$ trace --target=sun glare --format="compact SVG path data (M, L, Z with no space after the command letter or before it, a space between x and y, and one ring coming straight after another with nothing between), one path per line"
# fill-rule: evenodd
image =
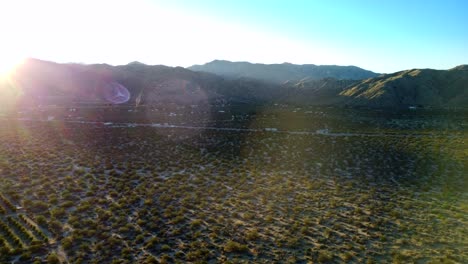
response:
M0 54L0 75L1 77L6 76L10 74L14 71L15 67L19 65L24 59L22 56L17 56L9 54Z

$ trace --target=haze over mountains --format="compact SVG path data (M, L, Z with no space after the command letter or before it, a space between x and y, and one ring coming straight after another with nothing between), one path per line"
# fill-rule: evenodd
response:
M109 104L104 97L110 84L118 83L127 88L130 93L130 100L125 104L136 105L144 105L171 103L191 105L196 104L240 103L261 104L284 103L294 105L319 105L400 108L412 106L437 107L466 107L468 103L468 66L462 65L449 70L416 69L381 75L352 66L325 66L282 64L270 65L216 61L207 64L209 69L216 70L217 74L206 72L207 66L193 66L189 69L159 65L153 66L135 62L119 66L113 66L105 64L88 65L76 64L62 64L34 59L27 59L10 77L0 82L0 93L9 93L9 96L2 94L0 100L2 105L11 105L13 101L16 106L52 105L93 104ZM249 72L242 67L262 69ZM238 71L239 77L230 74ZM206 71L192 71L204 68ZM221 65L218 69L213 65ZM13 92L16 97L12 100Z
M304 79L316 79L330 78L356 80L365 79L378 76L379 74L353 66L321 65L308 64L298 65L289 63L275 64L264 64L245 62L234 62L223 60L216 60L202 65L194 65L187 68L191 70L207 72L234 79L241 78L251 78L280 84L289 81L298 81Z

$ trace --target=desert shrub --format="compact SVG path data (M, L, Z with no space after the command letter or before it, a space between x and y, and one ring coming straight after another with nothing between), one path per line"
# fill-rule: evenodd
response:
M230 240L224 245L224 251L229 252L235 252L239 253L246 252L248 249L246 245L243 245L237 242Z
M52 231L56 234L60 234L62 231L62 225L59 221L55 220L53 220L49 222L49 226L51 230Z
M344 252L346 253L341 254L341 257L344 261L349 262L353 257L354 256L353 253L349 252Z
M327 263L332 261L333 257L332 253L328 251L324 250L320 250L318 256L317 261L320 263Z
M143 260L143 264L155 264L159 263L155 257L153 256L148 256Z
M161 246L161 250L164 251L169 251L171 248L169 245L165 244Z
M162 254L164 255L161 255L160 259L160 263L162 264L166 263L170 263L172 262L172 258L168 255L166 254Z
M50 211L50 212L53 217L57 218L61 218L65 216L66 214L66 212L64 208L55 208Z
M43 212L47 210L49 207L50 206L46 203L42 201L33 201L25 200L24 202L24 206L29 210L32 212L37 213Z
M48 255L47 258L47 263L50 264L59 264L60 262L59 258L58 257L55 253L52 253Z
M67 237L63 239L62 240L61 242L63 247L65 250L70 250L72 247L73 241L71 237Z
M206 249L199 249L197 250L188 252L186 255L186 260L191 261L197 261L206 260L209 254L209 251Z
M191 223L191 228L199 228L201 226L202 222L201 220L197 219L195 221L194 219Z

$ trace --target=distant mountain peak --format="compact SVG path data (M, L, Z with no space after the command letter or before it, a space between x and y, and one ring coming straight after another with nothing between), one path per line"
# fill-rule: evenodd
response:
M138 61L134 61L132 62L131 62L127 64L128 66L137 65L145 66L147 65L143 63Z

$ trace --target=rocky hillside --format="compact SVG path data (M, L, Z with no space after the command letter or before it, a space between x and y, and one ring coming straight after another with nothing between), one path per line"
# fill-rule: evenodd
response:
M309 64L301 65L297 65L288 63L278 64L255 64L247 62L233 62L221 60L216 60L202 65L195 65L188 68L189 70L208 72L233 79L242 78L251 78L281 84L288 81L296 82L305 79L314 79L316 80L326 78L344 79L355 80L360 80L378 76L378 74L355 66L318 65Z
M468 65L462 65L449 70L413 69L384 75L374 78L365 80L351 86L339 94L345 97L346 104L357 106L386 107L430 106L437 107L468 107Z

